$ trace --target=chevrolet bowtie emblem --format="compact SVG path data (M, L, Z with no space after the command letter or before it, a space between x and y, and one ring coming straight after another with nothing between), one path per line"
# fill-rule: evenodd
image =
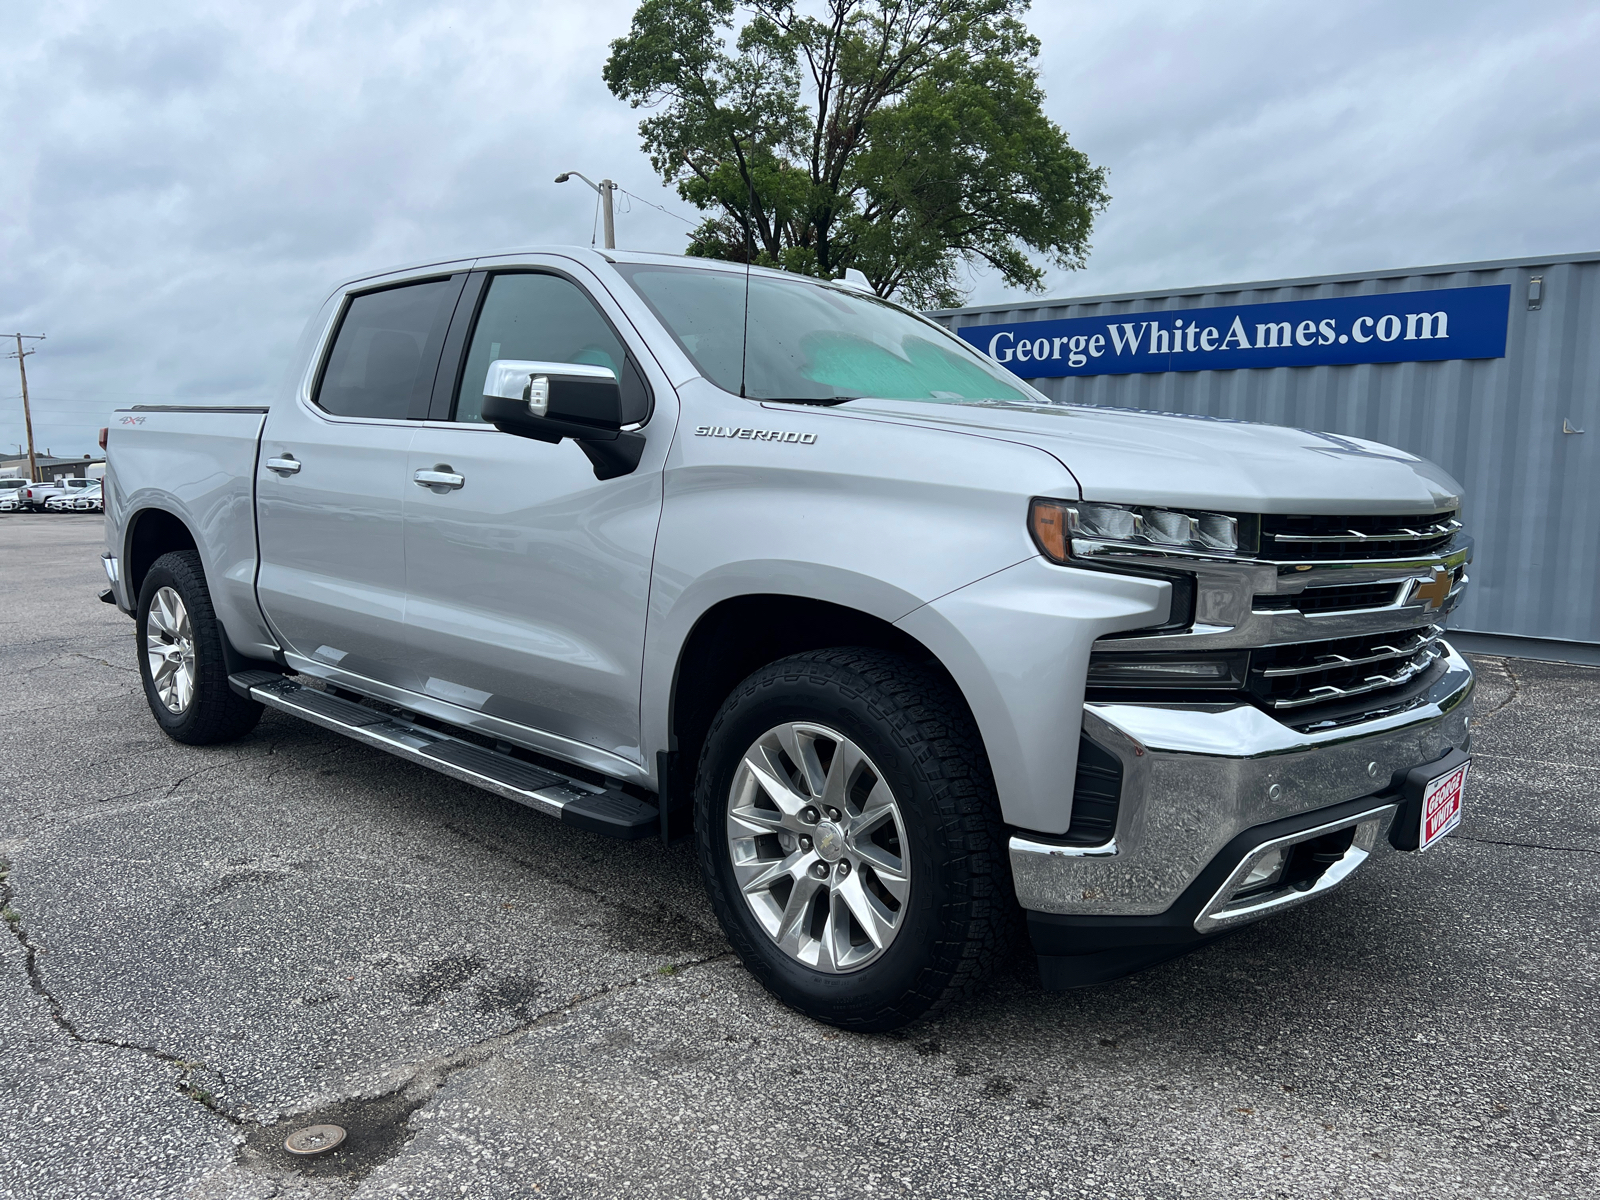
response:
M1431 580L1425 581L1413 581L1408 603L1422 602L1435 611L1441 608L1449 596L1453 581L1452 573L1440 567L1434 567Z

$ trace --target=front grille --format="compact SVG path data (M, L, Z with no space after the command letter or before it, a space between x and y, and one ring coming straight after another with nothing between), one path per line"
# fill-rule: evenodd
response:
M1442 627L1431 625L1419 629L1274 647L1253 651L1247 687L1256 701L1271 711L1293 717L1322 705L1333 705L1359 697L1371 697L1374 704L1382 701L1381 693L1394 692L1418 681L1444 654Z
M1253 606L1256 611L1298 611L1304 614L1355 610L1386 607L1396 602L1400 588L1405 585L1390 582L1377 584L1339 585L1309 588L1298 594L1279 594L1257 595Z
M1452 510L1429 515L1375 516L1345 516L1268 514L1261 517L1259 557L1275 562L1301 562L1422 557L1446 548L1462 527Z

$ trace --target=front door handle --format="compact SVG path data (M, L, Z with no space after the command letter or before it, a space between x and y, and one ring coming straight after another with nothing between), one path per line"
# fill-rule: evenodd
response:
M412 479L419 486L429 488L439 492L460 489L465 483L465 476L452 472L446 464L440 464L433 469L416 470Z
M299 472L302 464L291 455L280 457L269 458L265 464L268 469L285 476Z

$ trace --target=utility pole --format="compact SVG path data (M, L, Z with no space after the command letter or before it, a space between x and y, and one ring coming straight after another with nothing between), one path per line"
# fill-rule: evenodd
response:
M573 177L578 178L595 190L602 200L603 212L604 244L607 249L615 249L614 210L614 194L618 185L608 179L604 179L597 184L578 172L564 172L556 177L554 183L562 183Z
M7 356L16 358L19 365L27 442L30 482L38 482L35 451L25 366L25 357L36 352L32 349L24 350L23 340L44 340L44 335L25 335L13 333L16 343L16 352Z

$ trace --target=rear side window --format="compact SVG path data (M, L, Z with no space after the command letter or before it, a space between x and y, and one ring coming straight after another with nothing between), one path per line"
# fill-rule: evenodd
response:
M444 335L464 278L459 276L361 294L349 300L320 382L315 402L328 413L342 416L400 419L425 416Z
M480 423L483 386L490 362L501 359L596 365L611 369L622 387L625 423L643 421L649 416L650 398L646 385L608 321L578 286L557 274L516 273L493 276L481 307L466 358L455 410L455 421Z

